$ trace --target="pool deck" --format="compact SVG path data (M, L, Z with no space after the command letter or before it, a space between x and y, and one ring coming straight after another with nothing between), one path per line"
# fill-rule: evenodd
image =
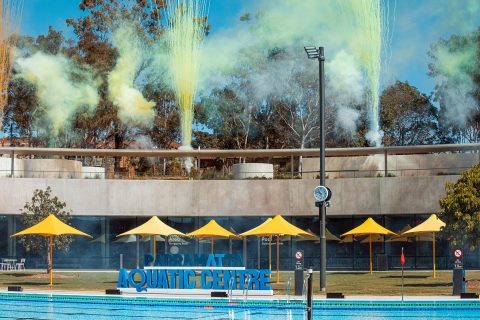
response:
M26 289L22 292L11 292L4 288L0 288L0 293L23 294L71 295L92 296L107 296L118 297L135 298L139 297L158 298L185 299L189 300L200 299L210 299L210 296L194 295L172 295L150 294L136 294L106 295L105 293L97 291L73 291L51 290L40 290ZM363 295L346 295L344 299L328 299L323 295L314 295L314 300L343 301L341 300L352 301L401 301L401 296L385 296ZM462 299L458 296L448 296L444 295L442 296L404 296L404 301L453 301L457 300L466 301L480 301L479 299ZM287 300L287 295L274 295L272 296L248 296L248 300ZM302 300L302 296L290 296L290 300ZM233 299L243 299L243 296L234 296ZM216 299L227 299L225 298L213 298Z

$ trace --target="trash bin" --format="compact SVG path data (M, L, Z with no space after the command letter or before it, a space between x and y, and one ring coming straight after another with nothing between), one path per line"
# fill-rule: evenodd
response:
M384 254L381 254L377 255L377 271L388 271L388 255Z

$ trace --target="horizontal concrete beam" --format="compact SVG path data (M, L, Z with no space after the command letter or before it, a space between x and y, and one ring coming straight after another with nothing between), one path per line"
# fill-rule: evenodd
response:
M207 150L203 149L181 150L139 149L92 149L46 148L3 147L0 150L0 154L30 155L55 156L85 156L108 157L124 156L129 157L150 157L173 158L185 157L206 158L238 158L242 157L251 158L274 157L304 156L307 157L318 157L319 153L319 149L256 149L234 150ZM379 147L357 148L326 148L326 157L345 156L356 156L380 154L422 154L443 152L476 151L480 151L480 143L472 144L455 144L399 147Z
M205 180L193 181L149 180L113 180L77 179L2 178L0 182L0 214L19 214L20 210L31 198L35 189L44 189L48 186L52 187L53 193L68 205L75 215L126 216L269 216L276 214L295 216L317 215L318 211L313 202L313 188L318 184L318 180L311 179L265 180ZM445 194L444 186L446 182L455 181L459 176L431 176L427 177L402 177L339 179L328 179L327 184L333 191L331 206L327 211L329 215L358 215L431 213L439 210L438 199Z

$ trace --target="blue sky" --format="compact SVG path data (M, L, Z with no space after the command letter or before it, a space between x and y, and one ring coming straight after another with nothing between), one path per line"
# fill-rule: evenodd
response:
M427 94L432 91L434 84L427 74L428 58L427 54L430 44L441 38L445 38L453 34L471 32L480 25L480 5L476 5L478 0L405 0L387 0L396 5L395 23L391 25L395 28L391 45L392 55L390 63L390 80L407 80ZM34 36L46 33L50 24L58 30L63 30L67 36L72 36L71 30L66 26L65 19L82 15L78 7L79 0L25 0L24 16L22 27L22 33ZM238 21L239 16L250 8L254 0L211 0L209 17L213 33Z

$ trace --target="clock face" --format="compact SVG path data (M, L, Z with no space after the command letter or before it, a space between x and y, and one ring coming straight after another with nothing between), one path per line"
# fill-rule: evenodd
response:
M314 190L314 197L316 200L321 202L326 200L328 196L328 190L326 187L322 186L316 186Z

